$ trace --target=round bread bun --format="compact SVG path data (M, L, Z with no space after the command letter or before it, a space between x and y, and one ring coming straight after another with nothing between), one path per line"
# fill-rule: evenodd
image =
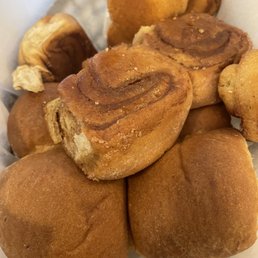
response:
M136 248L144 257L153 258L161 257L166 258L174 257L179 258L202 258L229 257L250 247L256 239L258 208L258 193L256 177L251 158L245 139L235 129L220 129L205 133L195 134L188 137L181 143L177 144L164 155L161 159L141 173L131 177L128 184L129 217L133 240Z
M44 85L45 91L38 93L26 92L18 98L13 107L10 113L8 120L8 139L13 151L15 152L18 157L22 157L36 151L43 151L50 146L54 144L49 134L45 119L44 118L44 106L50 101L58 97L57 87L58 83L48 83Z
M205 132L221 128L226 128L231 127L231 118L224 105L225 104L216 104L218 105L213 105L200 108L191 110L189 113L184 125L180 134L180 138L182 138L186 136L187 135L200 132Z
M98 183L87 179L60 147L55 147L46 152L29 155L7 168L2 173L0 179L0 245L7 256L11 258L35 258L39 257L50 258L56 257L69 258L94 258L98 257L112 258L116 257L127 258L127 228L124 181L120 180Z

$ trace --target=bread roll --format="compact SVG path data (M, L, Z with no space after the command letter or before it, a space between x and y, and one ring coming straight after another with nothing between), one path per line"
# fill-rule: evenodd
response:
M26 92L18 98L11 110L8 120L7 128L8 134L8 139L12 149L18 157L22 157L30 153L43 151L54 144L49 134L46 122L44 118L44 106L50 101L58 97L57 87L58 83L48 83L44 85L46 91L39 93Z
M187 12L200 13L208 13L212 15L217 13L221 4L221 0L189 0L187 10Z
M205 14L187 14L177 18L169 19L159 23L155 26L149 27L144 27L135 35L134 44L143 44L159 51L163 54L174 60L183 66L189 71L193 85L193 101L192 108L196 108L214 104L220 101L217 90L220 72L228 65L239 62L241 57L247 50L251 48L251 43L247 35L239 29L226 24L212 16Z
M77 72L81 69L81 64L85 59L94 55L96 51L85 32L77 21L70 15L63 13L58 13L52 16L47 16L41 19L26 32L20 44L19 53L19 66L13 75L13 83L15 89L26 89L35 92L42 91L43 87L40 88L39 81L46 82L59 82L67 76ZM31 84L31 78L32 76L37 83L35 84ZM38 87L35 89L36 84Z
M242 132L245 138L251 141L258 142L258 72L258 50L252 50L244 55L239 64L232 65L225 68L221 74L219 84L219 93L221 98L225 104L227 109L231 115L242 118L241 119Z
M197 134L188 137L181 143L177 144L164 155L161 159L141 173L129 178L128 183L128 195L130 224L135 247L144 257L153 258L161 257L166 258L170 257L183 258L205 258L228 257L238 253L250 247L256 239L258 208L258 193L256 177L251 158L244 138L236 131L232 129L220 129L205 133Z
M231 118L223 104L218 104L216 105L208 106L196 109L191 110L189 113L182 130L180 134L180 138L184 138L185 136L190 134L209 131L221 128L226 128L231 127Z
M135 33L139 30L141 26L146 25L150 25L154 24L163 19L183 13L186 9L188 1L189 0L131 0L108 0L108 7L112 23L111 24L108 33L108 41L109 45L113 46L123 42L127 43L131 42L133 38Z
M177 138L185 120L192 102L192 91L189 77L183 68L159 53L143 46L129 47L124 44L107 52L103 51L87 61L85 65L85 69L76 75L72 75L63 81L59 86L60 99L49 103L46 117L51 135L55 143L62 142L67 152L90 179L113 179L122 178L135 173L149 165L159 158L165 151L171 147Z
M46 152L27 156L6 169L1 175L0 180L0 245L7 256L11 258L34 258L38 257L51 258L55 257L70 258L94 258L99 257L112 258L116 257L127 258L127 229L125 199L125 186L123 180L98 183L88 180L61 148L56 148Z

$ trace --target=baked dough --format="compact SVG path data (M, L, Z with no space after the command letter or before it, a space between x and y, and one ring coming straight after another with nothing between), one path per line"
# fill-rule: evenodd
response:
M58 13L52 16L45 16L32 26L25 34L20 44L19 51L19 65L13 74L13 80L14 88L29 90L34 92L43 91L43 85L39 86L39 81L46 82L59 82L67 76L71 74L76 73L81 70L81 63L86 59L94 55L96 51L85 32L75 18L65 13ZM31 83L32 74L37 83ZM30 67L33 71L28 71Z
M200 13L208 13L212 15L216 14L217 13L219 9L221 4L221 0L189 0L187 10L187 12Z
M230 257L250 247L256 240L258 208L258 192L256 176L245 139L236 131L232 129L220 129L213 131L191 135L182 142L175 145L158 161L144 171L129 178L128 183L128 196L130 225L135 247L144 257L153 258L161 257L166 258L174 257L179 258L199 258Z
M228 65L234 63L238 63L241 57L246 51L250 49L252 45L246 33L232 26L228 25L214 17L208 14L188 14L172 19L168 19L154 26L148 27L142 27L135 37L134 44L142 44L157 50L183 66L189 71L193 85L193 101L192 108L196 108L214 104L220 101L217 90L218 86L219 76L222 70Z
M225 104L227 109L231 115L241 118L241 122L242 132L245 138L251 141L258 142L258 72L258 50L252 50L245 54L238 65L237 64L229 66L223 70L220 77L219 86L219 93L221 98Z
M135 33L139 30L141 26L145 25L151 25L156 23L163 19L181 14L185 12L187 6L188 0L122 0L108 0L108 7L110 15L111 20L111 24L108 31L108 44L112 46L117 45L122 42L127 43L131 43Z
M168 149L174 144L181 130L192 103L192 88L189 76L183 68L168 58L144 46L129 47L124 44L107 52L103 51L84 63L85 68L80 73L69 77L59 84L58 88L60 97L47 105L46 117L51 135L55 143L61 142L68 153L90 179L113 179L122 178L135 173L148 166L156 160Z
M101 183L97 183L87 179L73 162L59 146L44 153L29 155L13 164L2 172L0 178L0 245L7 257L16 258L36 258L40 257L49 258L57 257L68 258L94 258L99 257L112 258L116 257L127 258L128 242L125 194L125 184L123 180L110 181Z
M221 128L227 128L231 127L231 118L224 105L224 104L220 103L215 105L203 107L202 108L194 109L190 111L180 134L181 139L188 135L195 133L205 132Z
M33 152L40 152L44 151L54 144L49 134L46 122L44 118L44 108L48 102L58 97L57 87L58 83L46 83L44 86L45 90L39 93L25 92L19 97L13 106L10 112L8 119L7 127L8 139L12 149L18 157L22 157L27 155Z

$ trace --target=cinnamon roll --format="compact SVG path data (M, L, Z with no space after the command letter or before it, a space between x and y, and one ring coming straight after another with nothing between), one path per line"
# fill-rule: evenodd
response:
M208 13L213 15L217 13L219 9L221 4L221 0L189 0L187 10L187 12L202 13Z
M189 71L193 85L193 101L192 108L196 108L216 103L220 101L217 90L219 75L224 68L230 64L239 62L241 55L251 48L251 43L247 35L240 30L232 26L226 24L212 16L205 14L187 14L180 17L166 20L150 27L144 27L135 35L134 44L143 44L157 50L183 66Z
M56 143L62 142L67 152L90 179L118 179L136 173L149 165L159 158L165 151L171 147L177 138L190 108L192 100L192 92L190 79L186 70L165 56L144 46L129 47L124 44L107 52L103 51L87 61L83 70L76 75L71 75L59 84L59 89L60 98L48 103L46 110L46 117L52 138Z

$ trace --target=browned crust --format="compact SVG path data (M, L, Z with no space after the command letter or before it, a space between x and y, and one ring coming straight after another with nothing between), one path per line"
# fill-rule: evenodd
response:
M42 76L43 82L59 82L70 74L76 73L81 70L81 65L84 60L94 55L96 51L93 45L85 32L75 18L65 13L58 13L51 16L45 16L36 23L26 32L20 45L19 54L19 65L26 64L32 66L37 66Z
M111 24L108 33L108 43L112 46L116 45L123 42L126 43L130 43L134 36L141 26L151 25L156 23L166 18L184 13L187 7L188 0L176 0L178 1L170 0L129 0L108 0L108 7L112 23Z
M11 110L8 120L8 139L13 151L17 154L18 157L22 157L30 153L35 151L39 151L47 146L53 145L53 141L50 137L44 117L44 108L47 103L52 100L58 97L57 87L58 83L49 83L44 85L45 89L42 93L36 93L26 92L18 98Z
M129 187L128 194L130 223L134 242L137 250L141 252L145 257L154 258L159 257L196 258L229 257L250 247L256 240L258 201L258 193L256 177L252 164L251 157L244 138L236 131L232 129L221 129L205 133L192 135L180 144L176 145L170 150L157 162L143 172L129 178Z
M250 49L252 45L246 33L232 26L228 25L212 16L205 14L187 14L175 19L168 19L157 24L152 31L141 35L140 43L156 49L173 60L184 66L189 71L193 84L194 98L192 108L197 108L203 106L214 104L220 101L217 91L218 82L220 73L227 65L238 62L243 54Z
M70 134L63 138L63 142L67 151L88 176L97 179L113 179L123 177L137 172L150 164L163 154L175 141L187 115L192 96L191 86L188 74L179 66L162 55L145 47L139 46L130 48L124 45L105 52L100 53L88 61L84 69L77 75L71 76L62 82L59 87L61 102L60 114L61 127ZM91 158L85 157L78 160L71 149L70 140L67 144L67 138L71 139L75 133L79 135L84 134L91 146L92 150L89 154ZM65 121L68 117L73 129L65 130Z
M79 32L74 32L69 35L63 35L57 38L55 38L47 45L45 49L45 53L48 57L48 62L45 63L46 68L55 76L55 81L60 81L69 75L76 73L82 69L82 62L88 58L93 56L96 52L96 51L85 32L83 31L77 31Z
M257 73L258 65L258 50L251 50L246 53L242 58L239 64L230 65L223 70L220 76L219 87L218 87L220 96L225 104L228 111L234 116L241 118L241 130L243 135L246 139L251 141L258 142L258 117L257 113L258 107L258 89L257 85L258 77Z
M220 7L221 3L221 0L189 0L187 10L187 12L202 13L208 13L212 15L215 15L218 11Z
M180 134L180 138L184 138L187 134L188 135L195 133L205 132L221 128L226 128L231 127L231 118L224 105L225 104L218 104L216 105L215 105L194 109L190 111Z
M1 174L0 185L0 244L7 256L14 258L57 257L82 258L86 257L90 258L103 257L112 258L116 257L127 258L127 229L125 199L125 186L123 180L97 183L87 179L60 147L47 152L28 156L20 160L7 169Z

